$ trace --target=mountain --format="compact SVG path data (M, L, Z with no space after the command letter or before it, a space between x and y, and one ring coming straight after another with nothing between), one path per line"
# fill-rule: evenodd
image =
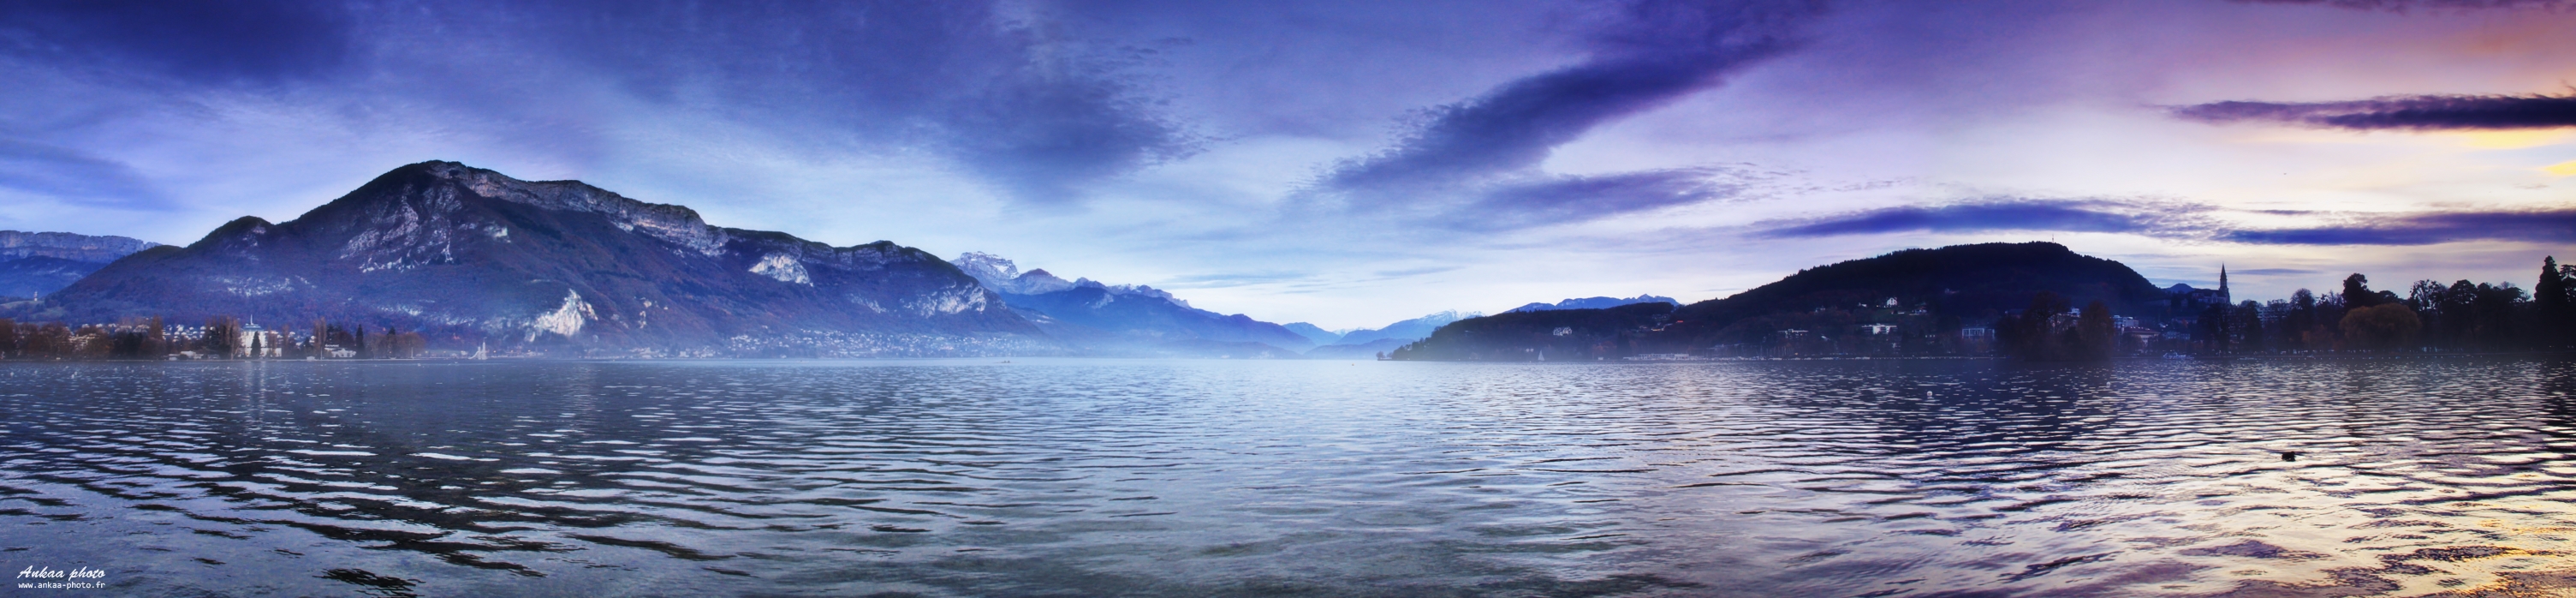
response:
M301 330L316 319L422 332L434 346L529 345L547 349L677 351L722 354L868 355L945 355L1037 350L1048 345L1034 325L1005 308L999 296L962 271L929 253L885 241L839 248L781 233L710 226L688 207L640 202L576 181L525 181L456 163L432 161L395 168L344 196L281 224L244 216L185 247L156 247L122 258L45 300L30 316L79 322L159 314L187 324L226 314Z
M2128 315L2161 314L2168 294L2120 262L2081 255L2053 242L1966 244L1932 249L1908 249L1879 256L1806 269L1781 280L1727 298L1692 303L1674 312L1674 318L1716 327L1765 313L1881 304L1892 299L1905 306L1920 305L1937 312L1969 317L2027 307L2036 293L2050 290L2078 306L2102 299L2117 313Z
M1082 278L1068 282L1040 268L1021 273L1013 261L989 254L969 252L952 261L960 270L1000 293L1001 301L1051 335L1097 354L1225 357L1239 355L1290 356L1313 345L1310 339L1279 325L1255 320L1244 314L1227 315L1196 308L1165 291L1142 285L1109 285ZM1273 347L1277 351L1261 351L1244 343Z
M967 252L950 262L962 271L975 278L988 288L1002 293L1032 295L1068 290L1077 287L1079 283L1064 280L1042 269L1037 269L1021 274L1012 261L998 256L976 252Z
M2042 291L2053 292L2078 307L2099 299L2117 315L2162 316L2167 311L2166 293L2120 262L2081 255L2055 243L1994 243L1907 250L1807 269L1780 280L1726 298L1703 301L1676 308L1664 303L1640 303L1605 309L1525 311L1463 321L1444 327L1426 340L1393 353L1398 359L1538 359L1542 354L1586 359L1658 352L1688 352L1722 344L1777 343L1782 333L1813 334L1816 338L1849 337L1849 330L1865 325L1902 323L1901 330L1930 333L1992 322L1999 314L2024 308Z
M1316 345L1329 345L1339 342L1343 336L1341 333L1325 330L1308 322L1296 322L1283 325L1283 327L1308 339Z
M1363 345L1382 339L1396 339L1409 342L1430 336L1437 328L1460 320L1482 316L1475 312L1462 313L1450 310L1393 323L1381 328L1354 330L1343 334L1337 345Z
M116 236L94 236L56 232L27 232L0 230L0 298L13 297L22 298L55 292L118 259L160 244Z
M1595 360L1655 351L1640 350L1640 344L1650 344L1657 328L1667 323L1674 308L1670 303L1645 302L1600 309L1579 309L1512 312L1463 320L1442 327L1428 338L1389 351L1391 358L1399 360L1476 360L1494 361Z
M1534 302L1508 310L1505 313L1574 309L1599 309L1639 303L1657 302L1679 306L1680 302L1672 298L1649 295L1641 295L1633 298L1598 297L1566 299L1554 304Z

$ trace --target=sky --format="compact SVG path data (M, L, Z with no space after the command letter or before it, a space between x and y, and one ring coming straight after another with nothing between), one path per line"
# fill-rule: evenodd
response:
M780 231L840 246L888 240L949 257L980 250L1064 276L1166 288L1200 308L1334 328L1370 327L1446 309L1493 312L1534 301L1653 293L1691 302L1725 296L1813 266L1913 247L2039 239L2128 264L2158 284L2212 285L2223 263L2238 297L2275 298L2361 273L2388 290L2426 279L2531 282L2545 254L2576 259L2576 34L2576 3L2547 0L1340 1L436 2L160 2L0 0L0 158L0 229L119 235L181 245L240 215L287 221L405 163L448 159L530 180L578 179L643 201L689 205L717 226Z

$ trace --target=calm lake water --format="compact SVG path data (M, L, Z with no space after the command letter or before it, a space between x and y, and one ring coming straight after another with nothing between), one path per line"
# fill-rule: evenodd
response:
M2576 363L2550 361L2136 362L2086 368L1930 361L1504 365L1394 362L1016 361L0 364L0 566L101 569L107 590L6 590L15 595L1028 595L1500 596L2401 595L2576 586Z

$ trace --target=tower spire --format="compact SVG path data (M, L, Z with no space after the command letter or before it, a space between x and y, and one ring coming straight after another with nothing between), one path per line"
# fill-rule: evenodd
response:
M2222 263L2221 269L2220 284L2218 291L2223 303L2232 305L2232 297L2230 294L2226 266Z

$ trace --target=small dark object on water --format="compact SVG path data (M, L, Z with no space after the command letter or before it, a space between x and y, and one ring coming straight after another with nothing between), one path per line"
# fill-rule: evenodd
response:
M2282 461L2287 462L2295 462L2299 454L2297 451L2284 451L2280 453Z

